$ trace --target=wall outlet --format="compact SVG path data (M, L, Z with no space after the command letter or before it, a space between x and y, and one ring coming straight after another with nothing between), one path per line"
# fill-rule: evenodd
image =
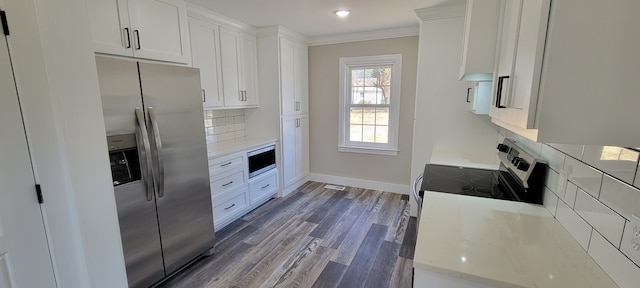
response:
M633 259L636 263L640 262L640 216L633 214L630 220L631 220L629 225L631 225L630 229L631 233L630 237L626 238L629 239L622 244L628 247L623 247L627 252L628 256Z

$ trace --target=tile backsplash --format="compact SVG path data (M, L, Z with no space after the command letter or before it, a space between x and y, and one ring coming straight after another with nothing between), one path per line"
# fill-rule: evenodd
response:
M640 216L640 169L638 169L640 154L637 150L620 147L537 143L501 128L498 143L505 137L515 139L517 144L548 162L549 168L545 182L545 194L544 205L599 265L621 287L640 287L640 258L636 259L630 252L632 250L630 242L632 231L630 223L632 215Z
M231 110L212 110L204 111L204 123L207 141L209 143L219 143L245 137L245 130L244 111L241 109L233 109Z

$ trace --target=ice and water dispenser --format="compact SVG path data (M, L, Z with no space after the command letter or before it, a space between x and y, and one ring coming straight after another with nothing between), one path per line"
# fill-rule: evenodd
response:
M141 175L138 150L136 142L136 138L135 134L126 134L122 135L107 136L107 142L108 146L113 185L116 186L139 180L141 179Z

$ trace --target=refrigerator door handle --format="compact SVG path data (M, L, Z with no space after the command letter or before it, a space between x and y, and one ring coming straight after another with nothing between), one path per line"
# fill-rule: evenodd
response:
M142 108L135 108L135 112L137 123L137 131L136 131L142 140L142 144L143 153L139 153L145 158L141 160L144 175L144 179L146 186L146 197L147 201L153 201L153 187L152 162L150 154L151 152L150 144L145 123Z
M156 149L157 166L154 170L154 177L156 181L156 186L159 199L164 196L164 173L163 151L161 139L158 124L156 120L155 112L152 107L148 107L148 113L150 121L152 126Z

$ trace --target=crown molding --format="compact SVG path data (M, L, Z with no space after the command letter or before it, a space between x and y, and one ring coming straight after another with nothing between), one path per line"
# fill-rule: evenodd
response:
M282 36L306 43L309 43L310 41L309 37L305 36L304 35L282 26L275 25L277 26L271 26L261 27L257 28L257 38L266 37Z
M384 39L414 36L419 36L419 26L412 26L408 27L371 31L355 33L351 33L328 36L314 37L310 39L309 45L313 46L344 43Z
M451 18L464 17L466 8L466 4L457 4L453 5L449 5L439 6L427 8L418 9L414 10L418 18L422 21L427 21L445 19Z
M203 7L188 2L186 3L187 9L187 13L188 17L194 18L219 25L226 26L226 27L256 34L256 28L254 27L234 19L215 12Z

